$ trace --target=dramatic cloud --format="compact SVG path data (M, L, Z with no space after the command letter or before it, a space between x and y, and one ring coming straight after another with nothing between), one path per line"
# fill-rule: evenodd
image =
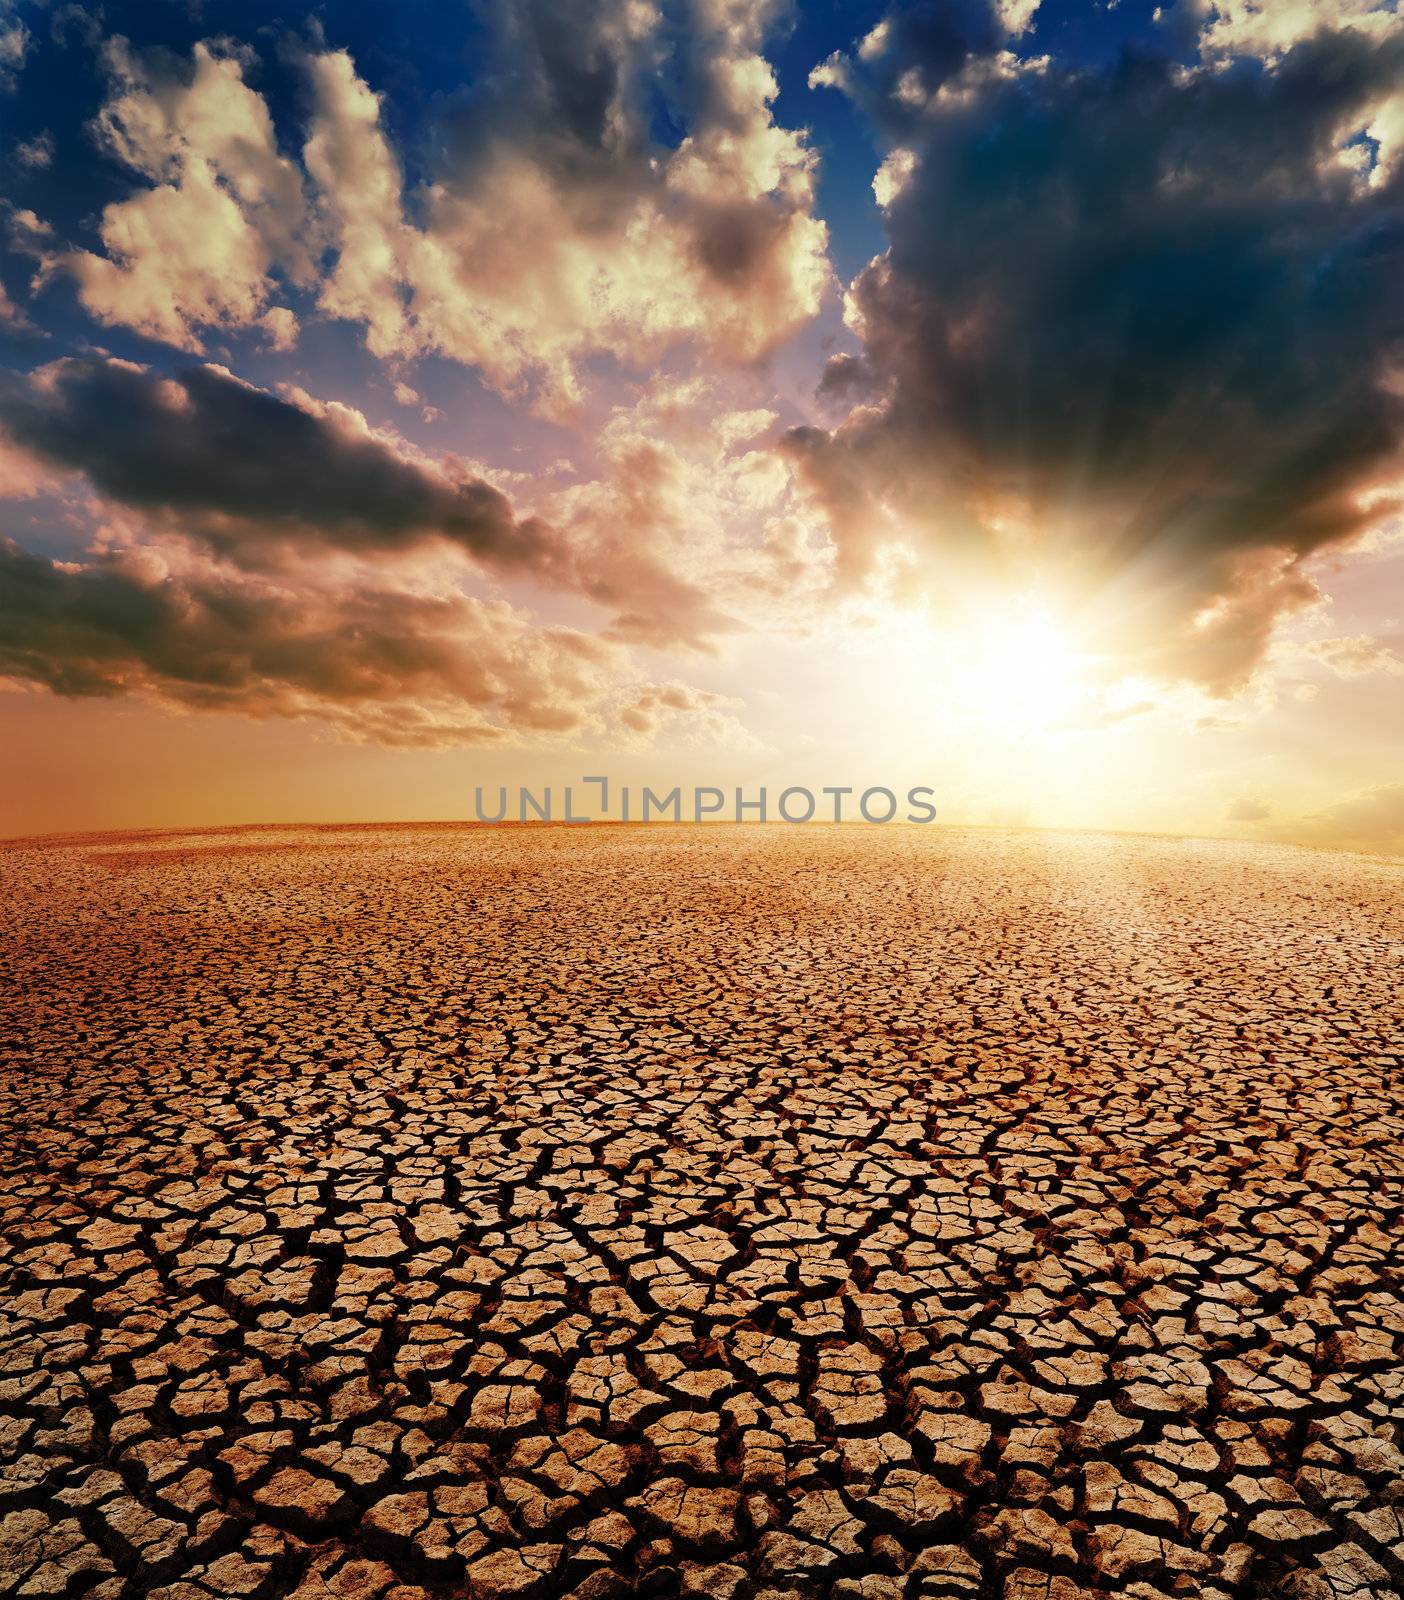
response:
M492 53L481 83L444 118L430 181L409 198L374 95L345 53L327 52L309 61L317 106L305 155L337 254L319 301L326 312L365 324L368 347L383 358L437 351L481 368L491 383L509 392L539 380L547 407L566 407L578 397L578 362L596 351L643 363L680 338L732 359L752 360L816 313L827 278L825 226L812 215L813 159L800 134L775 125L770 108L777 84L759 49L778 0L697 0L654 7L621 0L583 8L559 0L500 0L490 7ZM660 91L685 135L670 148L653 137Z
M1251 55L1273 62L1297 44L1324 29L1336 31L1355 30L1370 38L1383 39L1404 27L1404 19L1395 0L1179 0L1173 10L1172 25L1186 34L1198 30L1197 42L1206 59Z
M496 0L488 9L489 57L473 87L450 99L433 137L426 181L407 188L377 97L345 51L311 52L304 61L313 103L301 165L281 152L265 99L245 80L255 58L227 40L198 43L187 65L164 53L143 58L118 36L103 48L111 91L92 129L101 149L151 185L102 210L101 249L46 252L43 267L76 277L83 305L97 318L197 352L211 330L262 327L278 347L289 347L298 330L291 308L275 304L281 283L316 288L323 313L363 325L371 352L395 360L436 352L481 369L491 384L513 394L532 384L546 409L568 408L580 396L579 363L600 352L644 363L682 339L729 360L752 361L815 314L828 281L825 225L813 215L814 161L801 133L776 125L770 108L778 87L760 48L782 0L610 0L583 9L560 0Z
M740 702L718 694L674 682L647 685L631 697L618 713L618 721L624 732L650 744L662 738L689 744L707 744L736 749L753 747L756 743L733 714Z
M544 500L543 514L562 531L566 547L559 561L573 588L616 612L613 634L634 643L709 649L716 638L749 627L782 626L824 588L823 559L791 512L788 476L761 439L777 422L773 411L727 405L726 385L701 378L672 384L659 383L633 406L619 407L597 433L602 472L597 480L566 487Z
M837 88L850 96L896 146L897 166L904 167L912 155L902 145L936 105L948 108L989 82L1044 68L1044 57L1023 62L1009 46L1027 27L1039 7L1034 0L919 0L895 9L860 42L853 58L837 52L810 73L809 86ZM877 187L879 202L886 203L881 182Z
M1142 52L1101 71L1006 59L997 18L976 6L922 5L902 11L824 76L863 103L902 156L885 194L889 249L860 274L848 294L847 319L863 350L834 366L827 395L859 401L836 431L797 430L786 447L833 529L843 579L859 585L885 575L927 594L959 577L1046 582L1098 598L1102 621L1144 671L1191 676L1219 691L1241 684L1261 655L1277 617L1317 597L1306 562L1398 511L1404 426L1404 233L1400 171L1363 133L1404 79L1404 36L1384 30L1317 31L1269 65L1190 68ZM1154 611L1129 612L1131 593L1154 597Z
M251 575L187 553L131 548L81 564L50 562L0 541L0 676L43 685L63 695L136 694L187 709L320 718L350 737L390 744L435 745L494 742L526 735L573 734L594 725L625 664L617 648L570 629L542 627L505 604L480 601L455 592L329 584L310 571L284 582Z
M774 618L775 607L811 597L822 587L821 560L788 510L789 480L771 451L754 445L776 421L773 411L724 406L712 381L660 384L631 407L620 407L596 436L602 476L539 495L541 516L518 516L506 494L454 457L428 457L395 435L375 431L355 409L292 390L278 396L243 382L219 366L190 367L170 377L117 359L67 357L26 376L0 372L0 495L35 494L46 468L81 472L104 499L143 511L159 543L178 534L250 570L281 570L323 549L379 561L440 544L460 550L500 577L519 576L581 597L613 614L609 636L631 643L709 651L717 638Z
M67 564L7 547L0 571L4 674L58 690L325 720L354 737L412 744L529 737L746 745L732 706L684 682L704 655L727 684L745 663L801 739L922 745L919 719L1000 753L1006 739L1140 748L1168 726L1214 728L1225 751L1269 713L1307 751L1312 718L1387 701L1403 669L1388 544L1404 530L1404 34L1398 0L1181 0L1102 7L1083 20L1034 0L911 0L832 55L835 9L780 0L482 0L426 21L393 8L370 34L354 19L257 5L228 39L193 12L115 0L86 9L0 2L0 79L22 64L0 214L12 250L0 318L17 373L0 373L0 485L15 536L34 550L87 553ZM1308 792L1225 755L1196 798L1270 834ZM823 307L832 282L823 205L849 262L881 227L887 246L846 286L843 333ZM1372 547L1378 579L1348 571Z
M120 36L109 41L104 52L111 90L92 130L102 150L153 185L104 208L99 228L105 254L79 250L53 255L46 265L73 274L84 306L102 322L123 325L191 352L201 350L204 329L263 326L278 345L289 343L296 325L287 307L270 307L276 269L294 283L309 283L313 275L315 240L308 237L300 170L279 152L265 101L243 79L250 57L231 46L196 43L188 70L164 56L153 62L138 59Z
M213 366L191 367L170 378L114 359L64 358L27 379L0 373L0 427L17 445L49 462L82 472L105 497L148 510L181 513L214 546L255 565L289 543L319 542L358 554L390 553L435 539L446 541L501 569L544 567L552 561L551 536L539 521L518 522L505 495L481 479L411 454L406 447L373 432L353 408L270 395Z
M0 378L0 491L22 497L46 488L45 471L80 471L102 498L94 508L135 507L138 514L109 514L85 560L54 563L7 543L0 550L0 677L41 684L62 695L135 695L182 708L316 718L354 739L404 745L444 745L617 729L632 743L660 736L739 747L748 741L727 700L676 683L638 688L625 641L700 647L739 624L714 608L705 568L726 559L738 594L750 574L781 578L763 528L785 481L769 453L745 447L775 421L772 412L729 409L697 418L698 387L664 388L602 430L607 477L551 499L563 530L535 518L517 519L504 493L451 461L424 458L400 440L373 432L358 411L301 394L271 395L208 365L165 376L119 360L67 357L31 375ZM464 594L462 551L501 575L522 574L583 596L617 613L604 637L539 624L509 605ZM702 488L701 460L716 450L727 458L692 524L716 543L688 551L685 496ZM760 543L751 550L725 518L760 516Z
M1404 34L1404 11L1395 0L1256 0L1181 0L1164 18L1172 37L1197 49L1206 63L1221 69L1247 57L1275 65L1294 47L1323 33L1350 33L1365 41L1386 41ZM1394 175L1404 149L1404 75L1396 72L1364 109L1352 140L1338 153L1338 159L1356 168L1365 182L1382 185Z

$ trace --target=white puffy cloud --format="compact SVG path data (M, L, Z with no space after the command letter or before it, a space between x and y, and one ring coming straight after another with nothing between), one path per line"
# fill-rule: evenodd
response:
M284 348L296 330L290 311L272 305L277 271L298 283L309 282L314 266L298 165L280 153L266 103L243 77L250 58L232 48L197 42L188 72L144 61L119 37L109 41L103 53L110 91L92 129L102 149L151 185L104 208L99 226L103 252L74 250L52 256L48 264L73 274L83 304L99 321L123 325L186 350L199 351L207 329L261 326L276 346Z
M761 49L780 0L607 0L584 11L561 0L499 0L488 9L491 44L480 76L435 113L424 180L408 186L378 98L345 51L317 48L304 58L312 107L299 162L281 151L266 101L247 80L256 58L230 40L197 43L187 64L137 52L119 36L102 49L109 92L91 130L101 148L146 184L101 212L98 248L45 249L44 272L67 271L94 317L196 352L214 330L261 328L273 348L288 349L298 333L292 309L278 303L281 282L314 290L322 313L360 325L371 353L395 362L433 352L480 369L491 386L514 396L530 388L545 411L565 412L581 397L580 365L600 353L642 365L681 341L741 364L761 356L816 313L830 281L825 224L813 214L815 159L801 132L777 125L771 109L778 85ZM660 140L656 112L661 86L676 134Z
M1199 22L1198 44L1205 58L1251 55L1270 62L1322 29L1357 31L1379 39L1404 26L1404 19L1395 0L1182 0L1189 16Z
M681 339L740 362L755 358L816 313L828 280L825 225L813 215L813 159L800 134L776 125L770 108L777 86L759 46L775 6L768 0L702 0L688 9L681 109L689 131L674 148L658 148L650 134L646 91L661 63L669 18L660 10L625 0L567 13L560 0L497 7L495 53L482 95L444 123L430 180L409 196L375 96L344 52L323 52L308 62L316 107L304 155L335 250L335 262L319 294L323 311L364 324L368 348L383 358L435 351L480 368L493 386L510 393L537 382L546 409L566 409L580 397L580 361L598 352L643 363Z
M996 0L996 9L1005 31L1012 37L1019 37L1029 29L1042 0Z

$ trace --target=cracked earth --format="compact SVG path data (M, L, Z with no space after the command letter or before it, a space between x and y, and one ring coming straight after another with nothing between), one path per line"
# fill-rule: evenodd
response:
M0 1593L112 1600L419 1600L451 1596L1079 1600L1083 1595L1389 1597L1404 1578L1404 894L1404 865L1358 857L1177 840L938 830L654 828L360 829L89 837L0 850Z

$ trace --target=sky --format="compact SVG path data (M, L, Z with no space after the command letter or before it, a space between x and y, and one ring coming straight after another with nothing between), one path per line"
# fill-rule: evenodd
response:
M1404 17L1394 0L924 0L892 6L859 0L419 0L291 6L254 0L0 1L0 835L80 829L471 817L474 791L580 781L759 787L928 784L949 823L1145 830L1404 853Z

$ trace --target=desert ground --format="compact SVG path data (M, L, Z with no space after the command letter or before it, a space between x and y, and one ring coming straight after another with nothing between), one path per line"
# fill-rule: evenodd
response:
M409 1600L453 1596L1079 1600L1083 1595L1391 1597L1404 1578L1404 863L1329 853L1168 839L923 828L352 828L87 836L0 848L0 1460L0 1593L112 1600Z

